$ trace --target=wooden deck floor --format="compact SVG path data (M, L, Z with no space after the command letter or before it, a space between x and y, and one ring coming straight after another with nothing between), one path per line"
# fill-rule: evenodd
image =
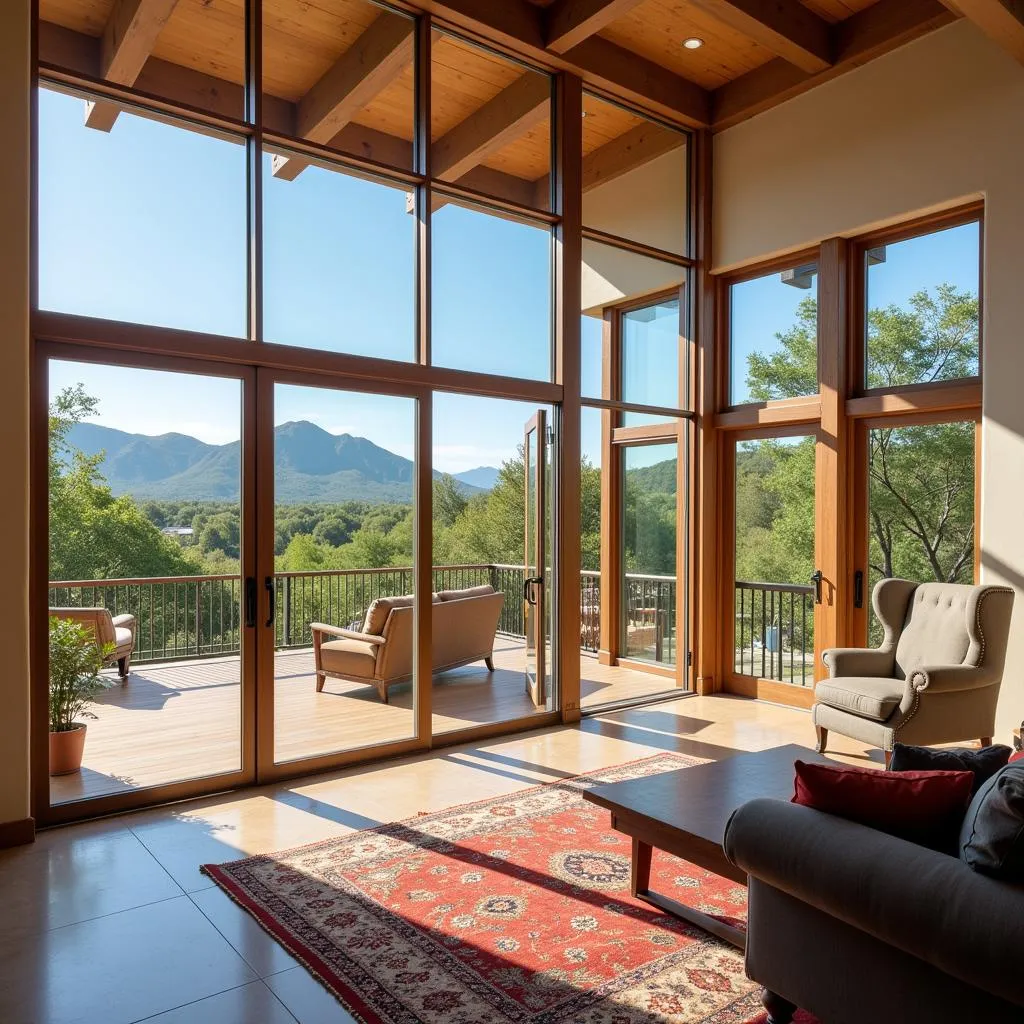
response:
M94 710L98 716L89 725L82 773L51 779L51 800L55 803L226 772L240 768L241 695L237 657L137 667L124 687L117 683L101 695ZM321 694L315 691L312 651L280 652L275 659L275 760L281 761L363 747L412 737L414 728L412 684L392 687L387 705L382 704L375 689L330 678ZM537 712L524 686L525 650L520 640L498 637L495 649L495 672L491 675L481 662L437 675L432 691L434 734L523 717ZM581 705L586 708L675 690L670 680L625 668L601 666L592 657L581 658Z

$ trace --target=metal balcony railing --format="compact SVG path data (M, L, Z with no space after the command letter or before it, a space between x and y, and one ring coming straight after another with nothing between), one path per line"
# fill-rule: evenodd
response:
M735 584L735 671L740 674L792 683L803 686L813 685L814 677L813 664L814 650L813 617L814 587L808 586L737 580Z

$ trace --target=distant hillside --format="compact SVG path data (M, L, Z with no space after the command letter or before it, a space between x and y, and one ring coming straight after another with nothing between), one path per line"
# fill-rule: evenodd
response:
M677 459L668 459L650 466L633 469L627 473L627 484L642 493L649 494L655 493L675 494L677 489Z
M90 423L80 423L69 432L68 442L89 455L106 453L100 468L114 494L130 494L138 498L237 501L239 496L240 444L212 445L176 432L157 436L133 434ZM367 440L349 434L333 435L308 421L288 422L275 428L275 500L279 503L362 501L383 503L412 501L414 463ZM489 471L485 467L456 476L467 496L485 488L466 479Z
M471 487L483 490L491 490L496 484L501 470L491 466L482 466L453 475L456 480Z

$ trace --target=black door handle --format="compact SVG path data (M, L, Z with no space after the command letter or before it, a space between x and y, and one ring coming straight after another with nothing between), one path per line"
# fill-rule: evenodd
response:
M269 611L265 626L270 627L274 624L276 613L276 588L274 578L268 575L265 579L265 587L269 596Z
M862 570L857 570L854 575L854 607L859 609L863 607L863 596L864 574Z
M532 589L533 585L541 585L543 582L543 576L536 576L532 577L527 577L524 581L524 600L531 605L535 606L537 602Z
M824 577L822 571L817 568L810 578L814 585L815 591L815 604L822 604L822 585Z
M256 627L257 607L257 589L255 577L247 577L245 580L245 621L247 629Z

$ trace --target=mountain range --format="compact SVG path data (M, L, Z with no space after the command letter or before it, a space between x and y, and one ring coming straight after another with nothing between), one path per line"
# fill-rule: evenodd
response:
M100 470L115 495L130 494L138 498L230 501L239 499L239 441L217 446L178 432L154 436L130 433L92 423L78 423L68 432L68 444L91 456L103 453ZM275 501L282 503L364 501L380 503L412 501L414 463L363 438L344 433L336 436L308 421L294 421L275 427ZM467 496L493 488L499 471L493 467L479 467L454 475Z

